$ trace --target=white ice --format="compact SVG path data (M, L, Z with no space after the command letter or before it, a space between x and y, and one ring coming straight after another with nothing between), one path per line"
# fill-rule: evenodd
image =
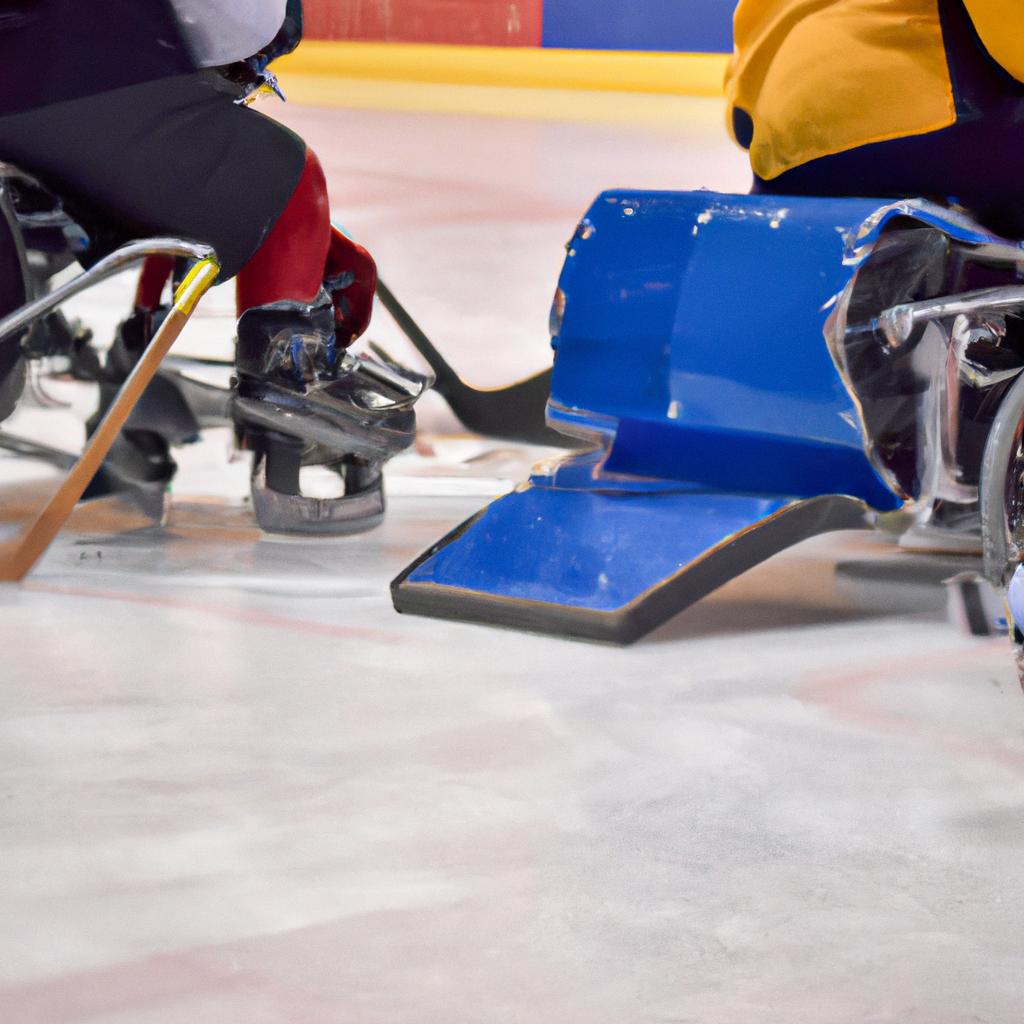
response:
M430 543L524 475L538 453L451 435L455 421L434 402L420 449L391 466L389 519L375 534L335 542L284 542L259 536L244 505L247 471L222 430L184 451L171 519L163 530L125 519L113 534L80 517L23 586L0 586L0 1020L5 1024L502 1024L515 1022L776 1024L1016 1022L1024 1002L1020 924L1024 877L1024 706L1006 643L967 640L944 623L938 574L915 555L896 556L881 540L846 535L810 543L754 571L633 648L623 650L395 615L387 582ZM545 365L547 311L567 237L594 193L610 185L743 190L747 171L725 138L717 102L679 101L677 120L601 123L285 108L325 159L338 218L377 254L383 276L470 381L496 385ZM81 387L46 385L76 410L25 409L11 426L64 445L80 442L79 418L93 400ZM231 301L229 289L212 296L180 351L230 355ZM126 308L131 283L122 279L76 307L104 336ZM44 470L3 457L0 484L29 486ZM382 314L370 333L401 357L409 354Z

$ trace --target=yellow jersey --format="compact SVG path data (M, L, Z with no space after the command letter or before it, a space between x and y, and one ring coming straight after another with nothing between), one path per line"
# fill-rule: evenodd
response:
M725 79L731 129L736 140L748 147L754 173L767 180L808 161L872 143L936 131L956 123L957 114L939 12L939 0L740 0L734 16L735 50ZM1024 82L1024 0L962 0L988 53L1013 77ZM739 124L750 137L740 138Z

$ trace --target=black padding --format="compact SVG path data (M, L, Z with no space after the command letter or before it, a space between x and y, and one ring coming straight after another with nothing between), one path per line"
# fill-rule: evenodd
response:
M290 199L305 165L305 143L290 130L249 108L236 105L234 87L212 72L199 72L131 86L0 119L0 158L40 177L66 198L70 212L103 225L97 256L131 238L170 234L210 244L217 250L223 268L221 279L232 277L258 248Z
M0 317L6 316L24 304L27 298L26 270L20 236L5 193L0 188ZM12 413L24 387L25 377L25 362L22 356L20 345L24 332L0 340L0 422Z
M732 121L734 137L739 145L743 148L749 150L753 140L754 130L754 124L750 114L745 110L737 106L732 110Z
M0 91L0 115L15 113L118 88L189 72L196 67L168 0L22 0L10 7L0 24L0 65L3 69L3 87Z

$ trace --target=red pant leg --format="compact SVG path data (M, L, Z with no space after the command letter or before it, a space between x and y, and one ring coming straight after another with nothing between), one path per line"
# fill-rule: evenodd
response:
M252 308L283 301L312 302L321 288L331 235L330 212L325 177L319 161L314 152L308 149L305 168L288 204L261 246L237 276L236 289L238 315Z

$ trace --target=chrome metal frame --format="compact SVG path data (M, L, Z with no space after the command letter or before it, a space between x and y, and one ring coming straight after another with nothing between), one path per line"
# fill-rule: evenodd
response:
M170 256L201 260L216 256L210 246L178 238L154 238L128 243L98 262L90 269L49 293L29 303L0 320L0 344L41 316L45 315L71 298L151 256Z
M968 349L978 330L988 330L997 335L1001 314L1024 311L1024 285L1010 285L897 305L883 311L871 323L891 356L912 357L914 370L927 384L918 408L918 462L919 498L908 506L922 524L926 523L937 499L968 506L979 500L979 487L965 483L956 455L961 428L960 397L964 384L982 390L1021 377L1024 367L992 371L968 359ZM857 283L856 277L840 297L826 327L826 342L852 396L857 394L842 358L842 340L847 330L847 311ZM888 480L894 480L865 429L866 451L876 469ZM1014 262L1021 262L1020 251L1013 249Z
M1003 400L994 420L984 452L979 492L985 577L997 586L1004 586L1021 556L1020 537L1015 534L1022 524L1010 522L1010 489L1015 483L1007 479L1011 466L1024 446L1024 376L1020 376ZM1016 481L1017 486L1022 486L1021 481Z
M949 327L934 319L926 329L915 355L915 369L930 382L922 397L918 411L918 473L921 483L921 498L930 506L936 500L950 501L959 504L970 504L977 500L977 487L962 483L963 473L956 454L961 430L960 404L961 388L961 357Z
M884 311L877 317L876 326L883 334L890 349L894 351L906 346L913 334L916 326L924 322L979 312L1000 312L1024 309L1024 286L1004 286L962 293L954 297L945 297L913 303L900 304Z

